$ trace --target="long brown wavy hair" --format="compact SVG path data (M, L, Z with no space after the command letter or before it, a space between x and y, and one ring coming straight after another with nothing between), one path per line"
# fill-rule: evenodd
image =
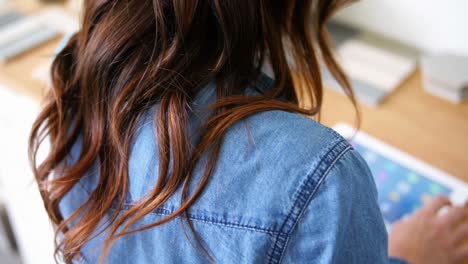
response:
M320 67L325 64L355 105L354 96L345 75L333 58L325 23L334 12L349 1L329 0L95 0L85 0L81 28L55 58L51 70L51 85L42 110L33 126L29 142L31 162L45 207L56 229L56 246L55 257L69 263L80 255L81 248L91 239L100 221L109 213L105 228L109 231L100 258L101 262L117 238L160 225L178 217L185 220L196 238L195 233L186 213L202 191L213 171L224 133L233 123L259 112L277 109L316 117L320 113L323 92ZM156 134L158 144L159 178L148 195L130 208L122 209L128 189L129 175L128 164L130 147L137 125L143 114L155 106L159 109L154 114ZM187 136L189 104L200 89L210 80L216 80L217 100L211 107L214 115L202 126L200 139L193 147ZM96 162L99 168L98 184L84 204L64 220L58 204ZM141 228L131 229L133 224L163 204L182 184L181 207L161 220ZM244 89L259 77L262 66L266 63L270 64L274 77L274 85L265 96L244 96ZM205 152L209 159L202 177L193 193L187 191L193 168ZM63 165L78 137L82 137L82 149L78 160L72 164ZM36 154L45 139L50 140L51 147L45 159L39 161ZM301 80L301 88L295 87L293 73ZM298 97L310 103L305 107L299 103ZM114 203L118 208L110 215L109 210ZM212 260L208 253L197 239L203 251Z

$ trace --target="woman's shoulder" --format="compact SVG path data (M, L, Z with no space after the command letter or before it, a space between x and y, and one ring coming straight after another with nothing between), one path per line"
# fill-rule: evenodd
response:
M200 211L214 219L218 216L223 216L219 221L244 226L277 232L283 232L285 227L286 219L295 219L297 213L306 207L306 203L318 189L322 188L321 184L327 175L338 166L352 167L356 175L368 173L365 164L347 141L334 131L306 117L297 114L281 111L270 111L256 114L238 122L229 129L224 138L215 169L208 185L200 198L193 207L192 212ZM345 179L341 179L334 184L345 186L357 180L353 175L344 175ZM372 188L367 177L361 184ZM203 166L196 168L195 175L200 175ZM346 162L339 161L346 158Z
M346 139L332 129L323 125L316 121L310 118L300 114L279 110L274 110L255 114L235 124L228 132L226 138L230 137L235 138L234 141L239 141L241 137L247 139L246 143L246 147L252 145L267 156L271 156L276 155L283 160L282 164L286 166L288 162L299 162L306 164L317 158L323 152L344 150L351 147Z
M288 231L283 229L293 224L299 217L298 213L305 209L309 200L323 188L322 183L327 176L334 177L337 171L351 167L355 175L339 175L341 178L333 183L335 189L342 189L348 186L367 187L372 188L368 176L358 181L356 176L368 173L364 162L345 139L336 132L309 118L298 114L277 110L258 113L237 122L229 128L224 137L215 168L204 190L191 208L188 216L193 219L220 226L228 226L232 228L275 234ZM157 146L151 124L145 124L137 137L130 160L130 182L131 200L138 200L153 187L149 183L157 181ZM180 193L176 192L159 210L158 213L169 214L180 206ZM206 159L202 158L193 171L189 190L195 189L204 172ZM353 196L352 192L346 194Z
M277 233L277 239L281 242L276 244L271 254L282 256L286 262L297 263L306 256L311 262L337 262L362 263L363 258L369 263L380 263L387 258L385 226L377 204L377 192L372 175L365 161L341 135L313 120L297 114L281 111L270 111L253 116L233 128L235 132L228 136L225 152L226 158L221 163L225 169L231 165L235 181L242 181L238 186L235 182L224 195L231 193L242 193L243 198L237 213L256 217L257 221ZM365 250L343 253L343 248L349 248L354 243L364 245ZM322 255L310 249L321 248L328 253ZM235 213L230 202L229 213ZM289 251L285 247L289 243Z

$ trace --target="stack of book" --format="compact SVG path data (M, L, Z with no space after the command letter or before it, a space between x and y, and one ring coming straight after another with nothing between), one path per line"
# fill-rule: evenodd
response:
M418 50L400 43L369 32L363 32L348 26L332 22L328 25L328 29L335 44L337 59L343 69L347 74L353 87L357 99L371 106L376 106L382 102L386 96L394 90L415 70L419 54ZM325 86L332 89L341 90L340 86L334 79L329 72L325 70L323 76Z
M61 9L57 8L51 8L33 15L24 15L12 9L5 8L0 10L0 62L6 62L26 52L63 34L76 31L78 27L78 20L71 17Z
M436 55L427 55L422 57L421 62L424 89L431 94L455 103L459 103L468 98L468 57L464 57L450 54L440 54Z
M45 18L38 16L24 16L14 11L3 11L0 15L0 36L2 36L0 40L0 62L6 62L19 55L58 36L60 32L54 27L49 25Z

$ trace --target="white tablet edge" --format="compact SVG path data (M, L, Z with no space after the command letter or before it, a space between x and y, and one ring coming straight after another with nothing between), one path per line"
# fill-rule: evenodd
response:
M347 139L351 139L365 146L381 154L387 158L414 170L433 180L449 187L453 190L449 198L454 205L465 205L468 201L468 184L428 164L413 157L408 154L389 145L363 132L359 131L355 134L356 130L347 124L343 123L338 123L332 128Z

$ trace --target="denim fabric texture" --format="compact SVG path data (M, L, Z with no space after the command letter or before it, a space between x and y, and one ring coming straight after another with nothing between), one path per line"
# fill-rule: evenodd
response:
M402 263L387 257L387 234L377 202L377 192L373 178L365 162L346 140L332 130L310 119L298 114L281 111L268 111L253 115L238 122L231 127L225 136L215 170L202 194L190 209L188 215L203 244L217 263L347 263L351 264ZM106 263L209 263L208 259L200 253L187 228L190 241L185 234L179 218L157 227L122 237L117 241L106 259ZM152 189L158 179L158 156L154 125L152 118L156 110L150 110L142 120L133 142L129 164L129 191L126 197L126 208L137 202ZM206 106L215 101L215 84L211 82L203 88L191 104L190 130L192 139L195 143L199 137L197 128L210 116ZM65 197L60 204L61 211L66 216L84 202L97 183L98 177L97 169L93 168ZM180 189L164 205L143 218L135 227L152 223L171 213L180 206ZM82 258L76 263L96 263L106 232L89 241L82 250ZM272 85L272 79L262 74L257 82L247 89L246 93L253 95L263 92ZM205 155L195 168L190 190L194 189L203 171L206 160ZM71 163L79 156L81 140L77 141L70 156Z

